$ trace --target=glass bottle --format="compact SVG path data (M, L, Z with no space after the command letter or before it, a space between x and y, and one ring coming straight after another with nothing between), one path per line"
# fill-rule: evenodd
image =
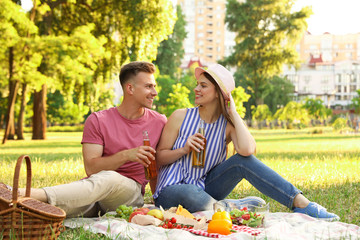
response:
M151 162L148 167L144 167L145 173L145 178L149 180L157 177L157 170L156 161L149 158L148 158L150 161ZM143 131L143 145L146 146L150 146L150 140L148 134L147 130Z
M203 168L205 163L206 144L206 139L204 138L205 143L203 147L205 148L199 152L198 152L194 150L192 152L192 166L196 167L200 167ZM204 136L205 136L205 124L204 120L200 119L199 127L198 132Z

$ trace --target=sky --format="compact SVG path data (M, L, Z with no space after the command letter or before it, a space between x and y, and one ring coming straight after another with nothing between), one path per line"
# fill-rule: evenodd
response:
M326 32L339 35L351 33L360 33L360 16L359 12L360 6L360 0L296 0L294 6L293 10L299 10L305 6L312 6L313 15L307 20L308 26L308 30L311 34L316 35L322 34Z
M360 33L360 14L358 13L360 8L360 0L295 0L294 10L299 10L305 6L312 6L313 15L307 20L308 24L308 30L311 34L316 35L322 34L325 32L338 35L352 33ZM31 0L22 0L24 9L28 9L31 8Z

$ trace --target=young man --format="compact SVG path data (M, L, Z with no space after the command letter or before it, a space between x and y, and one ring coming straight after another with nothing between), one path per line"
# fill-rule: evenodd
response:
M154 159L155 150L163 128L166 122L166 117L150 109L157 94L155 88L156 84L154 76L155 68L152 63L144 62L132 62L122 67L119 78L125 96L120 106L93 113L88 117L85 123L82 142L82 148L85 170L88 177L72 183L38 189L32 189L31 197L61 208L67 213L67 217L74 217L78 216L93 217L108 211L113 211L121 204L136 206L142 206L145 186L148 182L145 178L144 169L150 162L148 158ZM143 138L142 131L148 130L151 146L143 146ZM25 190L21 189L20 194L25 195Z

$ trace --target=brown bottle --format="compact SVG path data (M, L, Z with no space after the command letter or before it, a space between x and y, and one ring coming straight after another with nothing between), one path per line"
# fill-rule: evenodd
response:
M156 161L149 158L148 158L150 161L151 162L149 166L148 167L144 167L145 173L145 178L149 180L157 177L157 170ZM150 146L150 142L149 138L148 133L147 131L143 131L143 145L146 146Z
M199 152L198 152L194 150L192 152L192 166L197 167L199 167L203 168L205 163L206 144L206 139L204 138L205 143L203 147L205 148ZM204 120L200 120L198 133L203 134L201 135L205 136L205 132L204 131L205 125Z

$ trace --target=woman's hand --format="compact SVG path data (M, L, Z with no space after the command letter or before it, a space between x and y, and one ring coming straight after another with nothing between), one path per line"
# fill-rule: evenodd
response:
M205 142L205 138L202 134L198 133L195 133L195 134L189 137L188 138L186 142L184 147L183 147L186 153L190 153L193 149L194 150L198 152L199 152L204 149Z
M233 98L230 92L229 95L230 100L225 101L226 107L226 109L230 116L235 113L237 113L236 108L236 106Z

